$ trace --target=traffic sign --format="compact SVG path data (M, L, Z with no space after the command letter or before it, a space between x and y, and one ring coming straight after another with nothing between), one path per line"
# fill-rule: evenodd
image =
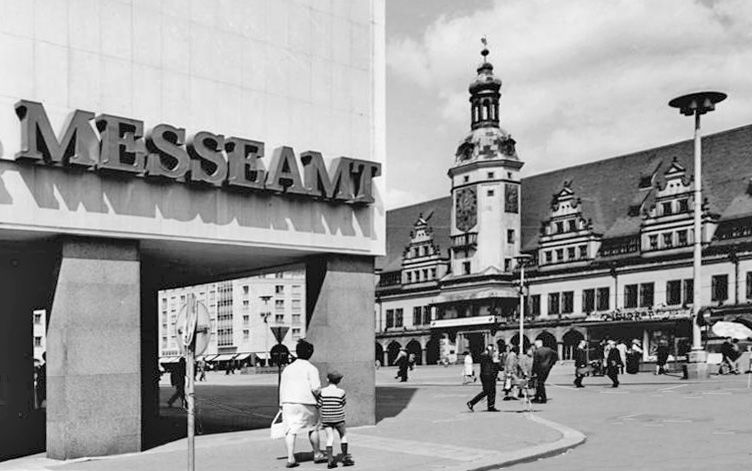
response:
M205 351L208 346L210 338L210 318L208 310L203 302L197 300L194 294L189 294L188 298L181 308L176 320L175 325L178 336L178 345L182 354L188 348L192 346L194 355L200 355Z
M281 343L289 329L289 326L280 325L278 326L274 326L270 327L270 328L274 335L278 343Z

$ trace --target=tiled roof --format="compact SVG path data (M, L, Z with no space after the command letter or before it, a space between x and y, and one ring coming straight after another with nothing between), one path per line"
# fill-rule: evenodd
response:
M522 180L522 250L534 250L537 246L541 223L550 217L552 196L563 188L564 181L571 181L571 188L583 204L582 216L593 221L594 231L609 239L639 233L641 216L630 216L629 207L647 200L650 204L649 190L639 188L641 177L648 177L657 171L655 182L662 183L662 175L669 167L674 157L686 168L687 176L693 175L693 142L689 140L669 145L532 176ZM708 199L710 211L721 215L721 221L752 215L752 196L748 192L752 175L752 124L703 137L702 143L703 159L703 196ZM449 246L449 233L451 196L387 211L387 256L376 264L386 271L399 269L403 250L410 240L409 234L419 214L434 213L429 223L434 229L436 240L444 254Z

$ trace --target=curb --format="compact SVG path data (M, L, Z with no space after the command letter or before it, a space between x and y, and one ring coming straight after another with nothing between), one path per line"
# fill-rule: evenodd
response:
M511 466L522 463L534 461L563 453L584 443L587 437L581 432L561 424L536 416L531 413L525 413L527 419L553 429L560 433L562 437L554 442L533 446L510 452L499 452L498 457L482 462L470 463L462 465L455 465L441 468L442 471L487 471Z

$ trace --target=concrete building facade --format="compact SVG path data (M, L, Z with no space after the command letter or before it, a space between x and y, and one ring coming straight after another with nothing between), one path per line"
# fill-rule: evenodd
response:
M0 15L0 206L0 292L4 302L0 312L0 423L14 434L0 434L0 459L45 450L51 458L63 459L138 451L155 444L157 358L160 344L158 291L205 284L305 265L305 335L318 346L314 359L323 370L332 365L352 379L353 423L374 423L373 354L361 347L372 344L373 259L383 253L384 38L383 1L375 0L339 2L244 0L193 2L117 0L36 2L9 0ZM47 310L47 410L33 410L32 311ZM328 342L346 336L348 342Z

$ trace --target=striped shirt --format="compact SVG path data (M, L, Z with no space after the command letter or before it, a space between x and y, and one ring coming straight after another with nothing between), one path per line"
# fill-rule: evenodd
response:
M321 423L334 423L343 422L345 419L344 407L346 404L346 398L345 391L332 384L320 390L320 394L318 398L318 404L320 408Z

